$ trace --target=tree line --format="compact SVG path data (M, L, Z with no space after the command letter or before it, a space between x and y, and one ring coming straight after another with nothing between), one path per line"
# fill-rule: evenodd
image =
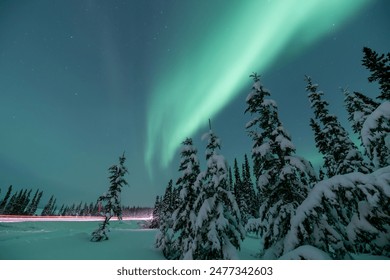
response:
M31 199L32 189L21 189L17 192L13 192L11 184L2 200L0 200L0 215L34 215L37 210L38 206L43 194L43 191L36 190L32 198ZM1 194L1 188L0 191Z
M100 202L96 202L86 203L88 202L73 203L69 205L63 204L58 210L56 198L52 195L40 211L38 207L41 201L43 195L43 191L37 190L33 193L33 189L20 189L19 191L13 192L13 186L10 184L4 196L0 201L0 215L24 215L31 216L35 215L48 216L52 216L56 215L61 216L99 216L103 215L103 207ZM152 215L153 208L149 207L129 206L121 205L122 215L132 217L148 217Z

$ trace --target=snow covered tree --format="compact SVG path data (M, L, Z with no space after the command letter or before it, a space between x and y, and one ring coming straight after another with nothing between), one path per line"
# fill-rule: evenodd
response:
M154 206L152 215L153 217L150 226L150 228L159 228L160 224L161 205L160 197L158 196L156 196L156 200Z
M175 198L173 188L173 182L174 181L170 180L167 187L163 198L161 204L160 220L159 231L157 235L155 244L158 249L162 250L164 256L168 259L177 259L180 252L176 249L176 244L173 239L174 235L173 228L173 217L172 217L174 209L175 202Z
M390 53L380 55L366 46L363 50L364 56L362 61L364 66L372 73L368 78L369 82L378 81L381 92L377 99L382 100L382 103L375 106L376 104L371 105L369 115L367 113L361 128L361 135L360 136L367 155L376 169L390 165Z
M220 149L220 140L210 128L209 133L205 134L203 139L208 138L206 153L207 169L199 174L196 184L199 189L199 194L195 202L195 208L197 212L193 250L193 259L198 259L202 260L211 259L219 260L226 259L236 259L236 250L240 249L240 244L244 237L244 230L241 224L241 217L239 209L234 196L230 190L227 167L224 157L218 154L217 150Z
M234 160L234 167L233 165L234 174L233 191L236 198L238 204L239 191L240 187L242 181L240 171L238 165L236 157Z
M381 93L378 97L378 99L390 101L390 53L380 55L376 52L367 47L363 47L364 56L362 60L362 64L372 73L368 78L369 82L378 81L380 87Z
M247 203L247 193L245 193L245 185L236 159L234 161L234 174L235 180L233 188L233 193L235 197L239 210L240 210L241 218L242 225L245 225L248 219L249 207L250 207ZM242 171L244 169L243 165L242 167Z
M244 203L242 187L243 184L239 167L238 168L238 163L236 157L234 160L234 167L233 165L234 173L233 193L234 194L237 204L240 210L241 216L242 216L244 211L243 208L245 207ZM243 221L243 217L242 218Z
M250 168L248 160L247 155L245 155L245 160L242 166L242 177L238 167L237 161L235 158L234 165L234 171L235 177L234 188L234 194L241 213L242 221L243 225L247 224L248 219L257 216L258 209L254 210L257 206L257 202L256 195L253 188L253 184L251 179Z
M390 101L385 101L377 107L366 119L363 124L361 131L361 138L367 154L370 159L375 167L375 169L381 168L390 165Z
M128 185L128 184L124 177L128 171L125 165L126 158L124 152L119 158L119 165L114 165L109 168L109 174L110 186L108 192L99 197L98 201L105 205L104 206L105 220L99 226L99 228L92 233L91 241L98 242L96 241L108 240L108 234L107 236L109 221L113 216L117 216L120 221L122 218L122 209L120 200L120 196L123 186Z
M199 192L195 184L198 176L200 172L200 168L196 149L193 145L192 138L188 138L182 143L183 145L181 152L181 160L179 168L181 175L176 182L177 188L180 193L180 202L173 214L174 223L173 226L174 232L178 234L177 241L177 247L180 253L179 259L193 259L192 252L193 254L193 245L196 217L195 208L194 204Z
M372 99L361 93L357 92L350 93L348 90L344 90L345 99L344 100L345 104L348 114L348 119L352 126L353 130L359 137L361 139L360 133L364 123L367 117L380 105Z
M286 254L300 247L310 245L324 252L334 259L346 259L351 258L351 254L370 254L390 257L390 167L386 167L369 174L365 174L356 172L343 175L337 175L331 178L317 183L307 197L297 209L295 214L291 221L291 227L284 241L284 253Z
M180 188L176 187L174 187L172 193L172 210L173 208L172 214L182 203L182 201L180 197Z
M326 174L329 178L335 175L348 173L358 171L364 173L369 173L371 170L366 162L365 163L361 154L349 137L347 132L342 126L335 115L330 114L328 110L328 104L326 101L322 100L323 92L317 90L319 85L313 84L310 77L306 76L307 85L306 89L309 93L308 96L311 106L314 111L315 119L312 119L310 124L314 132L316 144L319 151L323 156L324 160L324 169L326 170Z
M310 187L316 180L315 173L310 162L300 157L295 155L295 148L288 133L284 128L278 116L277 106L275 100L265 98L271 94L263 86L260 82L260 77L255 73L251 76L254 81L252 89L246 100L248 106L245 112L251 113L255 117L245 125L254 142L252 152L252 157L257 166L256 175L258 191L260 199L259 212L259 218L255 219L250 219L247 225L247 231L257 231L263 240L263 250L260 254L266 254L265 258L273 258L278 257L282 254L283 248L283 240L290 227L290 219L295 213L296 209L306 197Z
M381 93L378 97L383 103L379 103L361 93L355 92L351 94L347 91L345 91L346 96L345 103L354 132L358 134L361 141L365 149L365 154L367 155L375 169L390 165L390 99L390 52L385 56L384 54L380 55L368 48L364 48L363 64L372 74L368 77L369 82L378 81L381 89Z
M245 194L245 199L248 209L246 213L247 217L248 218L252 218L257 216L258 214L257 203L258 203L254 189L254 188L251 175L249 162L247 154L245 154L244 157L244 163L242 168L243 186L243 190Z
M232 188L231 191L233 191L234 194L233 179L232 170L230 166L228 168L228 180L229 184L228 185Z

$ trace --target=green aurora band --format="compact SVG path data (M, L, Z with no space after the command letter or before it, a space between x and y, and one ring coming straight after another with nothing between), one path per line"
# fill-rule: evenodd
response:
M160 71L157 81L153 81L154 89L148 104L147 119L147 139L145 155L145 163L151 175L154 162L165 168L173 158L181 142L207 124L208 118L212 118L232 100L248 82L248 75L255 71L262 74L281 54L294 55L330 32L357 13L368 4L369 0L262 0L249 1L226 1L226 6L214 5L216 16L211 25L193 24L193 17L202 12L188 9L192 13L187 15L189 22L179 23L188 25L186 36L176 40L175 44L183 50L163 66L170 68Z

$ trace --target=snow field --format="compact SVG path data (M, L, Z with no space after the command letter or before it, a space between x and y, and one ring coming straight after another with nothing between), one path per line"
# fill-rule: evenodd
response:
M65 222L58 221L36 222L14 222L10 223L0 222L0 259L3 260L165 260L161 251L155 248L154 244L156 235L158 230L142 229L142 221L130 220L132 221L114 221L110 222L110 227L109 240L100 242L90 242L91 234L96 228L99 222L95 221L87 221L77 222L73 221ZM258 249L259 239L249 237L242 243L242 249L238 254L239 259L254 259Z

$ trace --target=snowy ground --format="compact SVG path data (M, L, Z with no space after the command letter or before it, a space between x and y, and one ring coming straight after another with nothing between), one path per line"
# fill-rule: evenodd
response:
M40 218L33 221L15 222L0 222L0 259L5 260L18 260L22 259L27 260L99 260L159 260L164 258L161 252L154 248L154 240L157 230L144 229L140 226L143 221L137 220L111 221L111 225L110 240L96 243L89 241L92 231L96 229L99 223L98 221L66 221L66 219L61 219L61 221L42 221ZM257 252L259 240L252 238L247 238L239 255L240 259L255 259L253 255Z
M161 252L154 248L154 240L158 230L142 229L143 219L126 219L122 221L110 221L110 240L101 242L90 242L91 234L97 227L101 218L85 218L81 217L55 218L5 218L3 215L0 219L0 260L161 260L165 259ZM247 236L238 255L240 260L255 260L260 247L260 240L254 237ZM300 254L308 255L307 246L285 256L284 259L293 259ZM354 256L355 259L387 259L387 257L363 255ZM309 256L315 254L316 250L310 250ZM317 256L313 259L324 259Z

